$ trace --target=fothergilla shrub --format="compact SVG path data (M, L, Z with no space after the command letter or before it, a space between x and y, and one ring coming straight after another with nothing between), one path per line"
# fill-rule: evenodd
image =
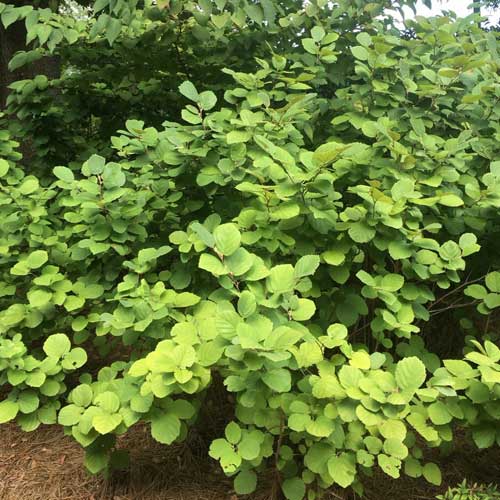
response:
M412 33L401 33L383 2L297 2L264 2L240 7L240 1L160 2L156 5L98 0L95 15L80 20L0 3L2 21L26 19L35 47L16 56L19 66L51 51L72 62L59 79L40 86L29 80L14 84L0 135L0 364L0 422L16 421L27 432L45 424L59 424L86 449L86 467L95 473L106 470L116 458L116 438L140 421L149 424L153 438L166 445L185 439L191 425L204 425L197 419L208 388L219 379L235 398L234 418L209 446L209 454L233 480L238 495L253 492L261 471L274 467L287 500L317 499L332 484L362 492L363 479L375 466L394 479L404 474L440 485L442 473L428 457L428 448L452 447L457 427L465 428L479 449L500 444L500 352L494 312L500 305L500 262L498 255L500 191L500 82L497 37L478 28L474 19L420 18L407 24ZM102 138L112 119L95 110L93 133L83 142L77 118L84 109L72 108L75 126L24 163L13 137L32 108L31 134L48 119L44 102L52 102L54 116L65 116L89 78L73 59L138 50L136 43L155 45L158 32L175 33L181 18L187 34L177 40L186 59L164 74L165 87L146 88L156 97L164 95L170 111L159 125L144 87L145 117L135 113L107 141ZM205 62L190 45L202 38L215 55L204 83ZM109 68L94 68L97 81ZM71 149L76 155L64 164L60 162ZM248 42L247 51L230 52ZM159 58L141 49L144 58ZM266 32L276 45L266 45Z

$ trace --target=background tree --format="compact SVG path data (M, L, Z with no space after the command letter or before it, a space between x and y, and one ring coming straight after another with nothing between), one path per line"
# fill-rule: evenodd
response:
M8 64L13 57L17 52L27 50L26 42L27 34L26 25L24 19L17 21L15 17L11 17L4 15L0 24L0 108L5 106L8 93L8 86L13 82L17 80L30 79L39 74L44 74L52 78L57 77L59 70L57 60L53 58L48 58L13 72L9 71ZM56 13L60 5L58 0L36 0L35 2L23 0L18 0L15 5L19 7L25 6L40 9L50 9Z

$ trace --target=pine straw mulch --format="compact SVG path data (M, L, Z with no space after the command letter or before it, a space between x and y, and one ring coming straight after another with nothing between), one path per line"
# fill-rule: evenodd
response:
M0 429L0 500L236 500L231 483L220 471L218 465L206 458L206 448L201 435L191 434L186 444L167 447L156 443L150 436L147 426L137 426L120 440L120 446L130 450L131 466L127 471L113 474L110 478L96 477L88 475L82 466L83 454L81 448L57 426L44 426L31 433L24 433L14 425L2 425ZM403 500L432 499L449 485L454 485L467 478L472 481L486 483L500 481L500 450L496 449L479 451L464 442L451 456L438 460L443 470L443 484L440 488L429 486L424 480L414 480L404 477L395 481L378 472L372 477L365 480L367 500ZM260 492L252 496L250 500L271 500L273 496L270 480L264 479ZM327 495L328 500L354 500L352 493L335 490Z

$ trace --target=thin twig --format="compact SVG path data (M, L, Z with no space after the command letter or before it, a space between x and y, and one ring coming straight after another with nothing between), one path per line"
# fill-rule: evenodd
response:
M455 288L451 291L447 293L431 304L430 308L427 310L432 311L434 306L439 303L441 302L451 295L452 295L467 286L482 280L487 275L484 275L474 280L467 281Z
M459 304L452 304L444 308L439 309L435 310L432 310L431 314L433 315L449 310L472 306L477 304L480 301L472 301L474 302Z

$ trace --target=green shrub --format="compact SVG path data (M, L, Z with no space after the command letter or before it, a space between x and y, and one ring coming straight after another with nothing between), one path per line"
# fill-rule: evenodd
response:
M500 498L500 494L498 491L496 486L492 485L486 485L468 484L465 479L461 484L453 488L449 488L445 494L437 497L438 500L494 500Z
M133 118L111 138L112 152L88 155L85 161L39 167L21 165L7 131L0 132L0 207L3 223L0 230L0 381L9 395L0 404L0 423L16 420L26 432L56 421L86 449L86 467L95 474L118 462L114 440L139 421L150 423L153 438L167 445L185 438L216 375L236 397L234 418L208 452L233 479L237 494L253 492L259 471L275 467L287 500L314 499L332 484L362 490L362 479L376 466L395 479L402 473L440 485L440 469L426 458L426 448L450 447L456 425L467 428L479 449L500 443L500 350L489 327L491 315L500 304L500 268L496 254L500 199L499 129L500 82L495 34L482 32L471 20L420 19L412 23L413 35L404 37L389 23L379 19L381 5L360 2L349 11L358 32L344 31L339 8L319 1L287 12L267 11L275 37L289 40L285 48L266 49L264 40L253 53L241 55L241 68L225 70L210 91L185 79L172 99L183 109L158 127ZM144 11L131 9L123 16L80 22L80 43L119 43L118 21L127 35L161 29L166 20L144 19ZM233 36L234 2L200 2L201 10L214 9L209 20L191 15L190 30L206 29L209 37ZM240 30L258 38L270 25L244 19L256 16L255 5L248 5ZM72 51L73 32L54 14L62 27L51 24L51 33L65 33L52 49ZM456 359L444 359L438 342L448 336L451 321ZM0 5L3 22L13 7Z

